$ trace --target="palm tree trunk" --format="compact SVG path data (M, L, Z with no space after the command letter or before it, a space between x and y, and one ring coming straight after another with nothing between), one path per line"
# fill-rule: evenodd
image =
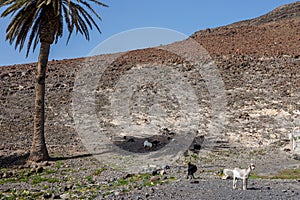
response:
M50 47L50 43L42 42L41 44L37 68L37 73L35 91L35 100L34 123L34 136L30 153L29 160L32 161L38 162L39 161L48 160L49 156L45 141L44 131L45 113L45 105L44 107L45 101L45 84L46 72L49 54Z

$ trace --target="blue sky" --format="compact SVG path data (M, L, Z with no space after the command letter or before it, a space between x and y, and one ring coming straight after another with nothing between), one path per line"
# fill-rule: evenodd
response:
M199 30L221 26L242 20L258 17L270 11L279 6L289 3L296 2L291 0L267 0L263 1L259 0L249 0L245 1L237 0L209 0L211 1L191 0L182 1L174 0L118 0L102 0L110 7L98 9L103 21L99 23L103 34L100 34L96 31L92 31L90 41L86 41L81 35L73 35L70 40L67 46L66 41L67 33L59 40L57 44L52 45L49 60L55 59L56 60L71 58L83 57L89 55L92 50L104 41L110 41L117 38L124 33L131 33L132 29L137 30L143 30L144 27L157 27L161 30L169 30L177 32L184 35L190 35ZM31 53L27 59L25 57L25 49L20 52L14 49L14 46L10 46L8 41L5 41L5 30L10 18L0 20L0 66L24 63L36 62L38 55L38 48L35 53ZM128 49L142 48L146 46L154 46L164 43L160 40L167 37L163 37L155 41L155 35L148 32L148 36L154 37L145 44L132 44ZM129 42L125 38L120 46L115 47L113 51L123 50ZM108 53L110 51L109 47L111 43L101 46L104 52ZM142 31L138 32L134 31L143 35ZM168 43L173 41L172 40L165 41ZM175 36L173 39L178 40Z

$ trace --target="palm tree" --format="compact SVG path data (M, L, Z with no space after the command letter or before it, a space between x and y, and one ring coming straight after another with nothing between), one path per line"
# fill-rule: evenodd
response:
M36 162L49 159L49 156L45 141L44 132L44 114L45 84L46 72L50 48L51 44L56 43L63 34L64 27L65 25L69 34L67 40L67 44L73 32L80 33L88 40L90 39L88 31L95 27L101 34L100 29L93 17L95 17L101 21L101 19L91 4L107 7L108 6L97 0L44 0L0 0L0 8L5 7L0 17L7 17L8 15L13 17L10 22L6 30L6 40L9 40L10 44L15 43L15 48L19 48L20 52L22 50L26 41L27 41L27 57L31 48L35 50L38 44L40 44L40 48L37 66L37 72L35 90L34 130L34 136L30 153L29 160Z

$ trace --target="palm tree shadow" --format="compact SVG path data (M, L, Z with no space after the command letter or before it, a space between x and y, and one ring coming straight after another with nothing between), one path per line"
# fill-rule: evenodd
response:
M72 156L56 157L50 157L49 161L55 161L53 162L58 161L68 160L81 158L92 157L93 155L94 154L87 153L85 154L84 154Z
M53 162L58 161L69 160L73 159L84 158L91 157L107 153L109 153L108 150L107 152L97 153L92 153L94 154L89 153L81 154L72 156L56 157L50 157L49 161L55 161Z
M23 152L21 153L16 153L8 155L3 155L5 156L0 155L0 167L6 168L16 166L20 166L25 165L29 157L29 152Z
M0 155L0 168L8 168L12 167L25 166L27 163L30 153L28 152L22 152L20 153L15 153L8 155ZM93 153L95 154L88 153L71 156L57 157L49 157L51 158L47 161L54 161L52 162L61 161L75 159L81 158L85 158L94 156L106 153L108 152L104 152L102 153Z

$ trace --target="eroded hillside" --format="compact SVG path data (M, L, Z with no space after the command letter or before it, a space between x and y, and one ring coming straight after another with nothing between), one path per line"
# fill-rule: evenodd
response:
M224 83L226 98L226 122L219 139L228 142L233 146L243 145L257 147L273 144L277 147L283 147L287 145L288 133L295 128L300 126L300 49L300 2L276 9L270 13L258 18L218 28L202 30L190 36L208 51L217 66ZM9 154L17 150L26 150L30 148L33 132L34 81L36 63L22 65L0 67L0 92L0 146L1 154ZM72 93L75 79L85 66L88 59L81 59L50 61L47 74L46 121L46 139L50 152L69 154L86 150L75 130L72 106ZM105 108L109 105L109 92L104 95L103 92L114 88L120 76L138 65L153 63L170 66L184 75L196 91L200 107L199 114L202 120L199 129L201 134L208 134L207 129L211 121L211 107L210 96L205 84L205 80L195 72L194 66L178 55L162 50L152 48L127 52L115 60L108 68L99 83L97 100L99 123L109 126L105 131L109 132L114 125L110 110ZM139 95L144 95L145 105L140 105L145 110L132 106L132 112L137 123L147 123L147 108L152 106L151 98L155 96L159 86L151 85L146 85L135 92ZM171 96L164 96L166 112L171 111L170 117L176 118L176 102L167 101ZM108 59L116 55L102 55L88 60L96 65L99 60ZM186 41L172 45L184 52Z

